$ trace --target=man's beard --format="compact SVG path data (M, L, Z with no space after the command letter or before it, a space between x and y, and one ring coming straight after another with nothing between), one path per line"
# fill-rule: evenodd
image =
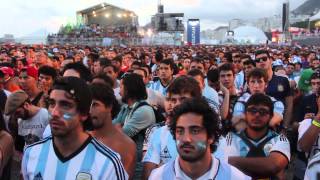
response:
M193 146L194 150L195 148L194 153L196 155L192 156L184 156L183 153L179 153L179 155L184 161L191 162L191 163L196 162L202 159L205 155L208 147L203 143L205 142L198 142L196 146ZM185 145L181 145L179 148L183 147ZM179 151L184 151L182 150L181 150Z

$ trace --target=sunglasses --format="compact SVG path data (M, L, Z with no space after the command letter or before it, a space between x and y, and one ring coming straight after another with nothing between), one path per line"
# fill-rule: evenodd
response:
M269 110L267 110L263 108L259 108L251 107L252 108L248 108L247 111L248 112L252 114L253 115L257 113L258 113L262 116L268 115L270 113Z
M268 57L263 57L261 58L257 58L255 61L258 63L264 61L262 62L266 62L268 59Z

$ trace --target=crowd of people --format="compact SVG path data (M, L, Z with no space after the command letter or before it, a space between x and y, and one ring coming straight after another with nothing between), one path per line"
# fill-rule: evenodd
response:
M0 179L149 179L153 180L188 179L296 179L315 180L320 178L320 110L320 47L268 46L159 46L107 47L44 45L30 45L0 45Z
M63 27L60 30L57 34L54 34L48 35L48 40L49 42L53 42L56 40L61 41L63 40L67 42L71 42L77 40L77 41L94 40L100 40L104 38L131 38L138 37L137 28L136 26L132 25L111 25L107 27L102 26L98 24L92 24L88 25L82 25L78 27L73 27L69 26Z

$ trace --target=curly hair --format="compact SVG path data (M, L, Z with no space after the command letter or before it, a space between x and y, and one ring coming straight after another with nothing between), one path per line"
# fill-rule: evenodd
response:
M191 98L186 100L182 103L182 104L174 108L173 113L172 119L170 123L170 130L175 140L176 138L175 134L177 122L180 116L187 113L192 113L203 116L202 117L202 124L206 131L209 139L210 137L214 139L215 143L217 143L221 134L221 130L219 124L219 118L215 111L213 110L204 98Z

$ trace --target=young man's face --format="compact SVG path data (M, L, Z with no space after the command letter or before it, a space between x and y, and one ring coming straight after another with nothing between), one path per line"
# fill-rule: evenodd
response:
M311 81L312 92L319 95L319 93L318 93L320 89L320 78L315 78L317 79L311 79L310 83Z
M184 59L182 64L184 68L184 69L189 70L191 61L189 58L185 58L187 59Z
M51 76L43 74L40 74L38 78L38 82L39 86L40 89L46 92L49 91L53 84L53 78Z
M114 70L112 66L106 66L103 70L104 73L108 76L114 81L116 81L118 75L115 71L114 73Z
M18 79L19 85L21 88L23 90L28 93L29 93L34 90L37 85L37 83L35 79L33 77L29 76L28 76L27 72L22 71L19 76L19 81Z
M232 71L231 70L229 71L221 71L219 75L219 80L222 84L224 86L228 89L231 89L234 85L234 75Z
M253 70L255 67L251 64L245 64L243 68L245 76L247 76L251 70Z
M267 86L267 84L263 78L250 77L248 80L248 86L251 93L252 94L260 93L264 93Z
M256 67L261 68L267 70L270 68L271 68L271 63L272 63L270 58L268 58L267 54L260 54L256 56Z
M51 115L51 119L49 122L53 136L61 137L65 137L67 136L74 131L79 128L82 129L82 127L81 123L85 120L86 116L80 115L80 114L77 110L77 105L74 99L71 98L71 94L70 94L63 90L59 90L55 89L51 91L49 98L49 106L48 110Z
M172 109L181 104L181 103L187 99L192 98L192 95L189 93L173 94L169 92L168 91L167 102L168 100L170 104L171 102Z
M288 65L286 68L286 73L287 75L291 75L294 71L294 66L292 65Z
M95 61L93 65L93 73L95 74L99 74L102 70L102 68L99 61Z
M106 121L111 112L111 108L106 107L101 101L93 99L90 110L90 115L92 123L94 129L99 129L103 127L105 122Z
M184 113L177 119L175 135L176 139L176 144L179 155L184 161L193 162L197 161L203 158L207 154L205 153L210 153L210 146L214 141L213 139L208 137L206 129L203 125L203 116L193 113Z
M250 105L246 110L245 114L246 116L247 127L253 130L258 131L265 130L263 129L268 128L270 119L272 118L269 112L272 111L267 106L263 105Z
M173 69L171 69L170 65L164 64L165 63L160 63L159 70L159 75L161 80L170 80L172 77L173 73Z
M193 61L194 62L191 62L190 66L190 70L194 69L198 69L202 72L205 73L205 69L203 64L202 63Z

